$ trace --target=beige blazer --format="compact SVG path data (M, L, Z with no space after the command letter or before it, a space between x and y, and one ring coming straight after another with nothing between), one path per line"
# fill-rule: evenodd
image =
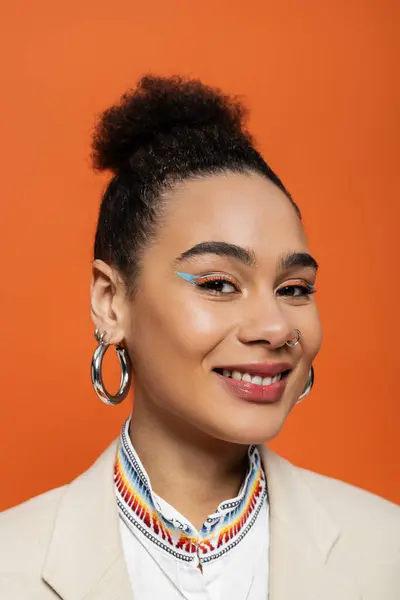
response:
M400 600L400 508L383 499L349 485L294 466L265 447L260 447L267 477L270 505L270 567L269 600ZM135 595L131 588L120 539L113 481L113 467L117 441L111 445L89 469L68 485L48 492L0 514L0 600L131 600Z

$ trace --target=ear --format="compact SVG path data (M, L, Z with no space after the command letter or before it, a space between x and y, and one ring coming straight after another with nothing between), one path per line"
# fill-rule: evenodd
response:
M115 344L119 343L124 339L128 324L129 314L127 307L125 288L122 280L117 271L101 260L96 259L92 265L92 277L90 289L91 305L91 317L96 328L99 328L100 332L106 331L105 342Z

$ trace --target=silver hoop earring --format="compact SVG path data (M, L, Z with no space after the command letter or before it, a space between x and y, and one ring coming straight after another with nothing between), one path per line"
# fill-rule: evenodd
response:
M290 347L293 347L297 345L300 341L302 337L302 335L299 329L294 328L293 331L296 333L297 337L294 341L286 341L285 344Z
M128 393L131 381L131 371L129 357L127 351L119 344L116 345L116 351L121 368L121 377L119 391L114 395L110 394L105 388L102 376L102 363L106 352L110 345L104 341L105 331L101 333L99 329L96 329L94 335L99 344L94 353L91 365L91 377L94 390L101 401L108 405L114 406L119 404L124 400Z
M309 372L308 380L306 386L304 390L296 402L296 404L300 403L304 398L304 397L308 395L312 388L315 380L314 369L312 365Z

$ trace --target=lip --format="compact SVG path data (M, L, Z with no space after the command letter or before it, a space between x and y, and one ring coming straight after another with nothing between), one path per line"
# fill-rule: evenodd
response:
M214 367L220 370L225 369L232 371L236 370L242 373L247 373L253 376L258 375L265 377L272 377L277 375L283 372L288 370L292 370L293 366L289 363L285 363L283 362L279 363L267 362L262 363L252 363L244 364L226 365Z
M251 403L268 404L272 404L278 402L281 398L286 387L287 377L285 377L274 383L264 386L251 383L240 380L240 381L222 375L216 372L214 372L220 382L228 391L241 399Z

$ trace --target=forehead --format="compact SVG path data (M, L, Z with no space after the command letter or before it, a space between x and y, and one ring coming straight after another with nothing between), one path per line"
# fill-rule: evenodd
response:
M289 251L307 251L307 242L301 222L291 202L281 190L263 176L253 173L246 174L224 173L185 181L169 193L166 199L163 226L159 231L158 243L168 255L175 256L194 245L206 241L223 241L245 247L253 250L258 261L274 258Z

